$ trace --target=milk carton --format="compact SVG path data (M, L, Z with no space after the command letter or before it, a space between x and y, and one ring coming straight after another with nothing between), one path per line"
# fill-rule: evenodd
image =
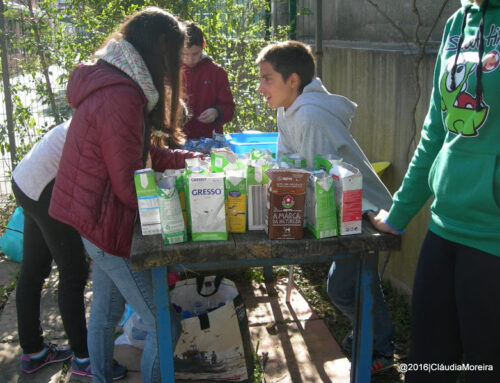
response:
M138 202L138 208L141 226L142 235L146 235L161 234L161 226L159 204L157 192L157 186L155 180L155 175L152 169L147 168L135 171L134 178L135 185Z
M233 169L235 169L237 165L238 156L234 153L228 148L221 148L219 149L212 149L211 156L211 171L215 173L216 172L224 172L225 167L230 167Z
M337 216L334 191L334 179L322 170L312 172L307 183L306 206L306 225L309 231L311 231L316 238L324 238L334 236L338 234L337 225Z
M229 232L245 233L246 229L246 176L245 171L239 170L230 170L225 172L226 177L225 182L226 203L227 209L227 217L229 225Z
M211 173L205 174L197 173L187 174L187 190L189 211L188 218L191 224L192 241L217 240L227 240L226 216L224 182L224 173Z
M266 205L268 182L268 177L265 172L270 166L270 161L263 158L256 160L249 160L247 167L247 187L248 209L248 230L264 230L265 228Z
M298 153L289 153L285 154L282 154L281 158L281 162L285 163L290 164L291 168L302 169L306 169L307 166L306 159Z
M333 154L326 154L322 155L315 155L314 158L314 170L323 170L328 174L333 165L334 164L343 160L339 158L339 157Z
M175 186L176 182L176 176L172 176L170 177L162 177L158 183L158 195L160 212L162 235L165 245L188 241L187 240L185 225L178 192Z
M362 229L362 176L360 171L350 164L339 162L335 162L330 170L330 174L333 178L334 182L335 196L337 208L339 231L339 235L344 235L361 233Z

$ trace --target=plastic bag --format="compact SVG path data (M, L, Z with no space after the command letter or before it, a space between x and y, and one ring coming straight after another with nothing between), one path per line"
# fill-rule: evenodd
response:
M22 262L23 254L23 240L24 220L23 207L17 207L7 225L4 235L0 239L0 250L9 258L14 261L18 262Z

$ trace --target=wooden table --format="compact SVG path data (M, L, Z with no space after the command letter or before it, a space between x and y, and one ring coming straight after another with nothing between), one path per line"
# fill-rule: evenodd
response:
M375 285L378 262L378 251L400 249L400 237L377 232L368 221L363 221L363 234L327 238L319 240L315 238L305 229L304 238L300 240L269 240L263 231L252 231L242 234L231 233L227 241L188 242L174 245L164 245L160 235L142 236L138 225L136 228L132 244L131 259L132 266L135 270L152 269L154 299L157 311L156 316L158 325L157 332L162 382L175 383L172 341L170 329L170 305L168 291L167 271L175 271L190 270L197 271L278 265L289 265L309 263L329 262L348 258L357 259L359 263L356 302L358 308L354 325L354 347L351 366L351 382L369 382L371 377L373 329L372 317L373 301L373 289Z

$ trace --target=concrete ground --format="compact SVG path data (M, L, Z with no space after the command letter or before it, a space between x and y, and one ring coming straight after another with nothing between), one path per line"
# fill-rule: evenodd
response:
M239 288L246 305L254 351L258 343L258 354L263 358L266 383L311 382L349 382L350 364L333 338L323 321L317 317L301 294L293 287L290 304L285 302L286 278L272 283L256 283L240 284ZM21 353L17 331L17 320L14 289L10 295L0 316L0 383L30 382L43 383L90 383L90 379L74 376L62 362L48 366L33 375L27 375L19 372L19 357ZM54 343L68 343L63 329L57 305L57 272L53 271L42 293L42 325L46 339ZM127 383L141 383L140 365L141 350L127 345L115 346L115 358L129 369L128 376L120 382ZM0 255L0 286L8 286L19 269L19 265ZM85 295L88 311L92 294L88 286Z

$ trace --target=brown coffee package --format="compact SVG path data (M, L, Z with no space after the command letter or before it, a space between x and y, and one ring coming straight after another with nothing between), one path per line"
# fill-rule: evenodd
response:
M270 239L301 239L303 235L303 228L307 180L311 174L307 171L298 169L270 169L266 171L269 180L269 185L267 197L267 210L265 230Z

